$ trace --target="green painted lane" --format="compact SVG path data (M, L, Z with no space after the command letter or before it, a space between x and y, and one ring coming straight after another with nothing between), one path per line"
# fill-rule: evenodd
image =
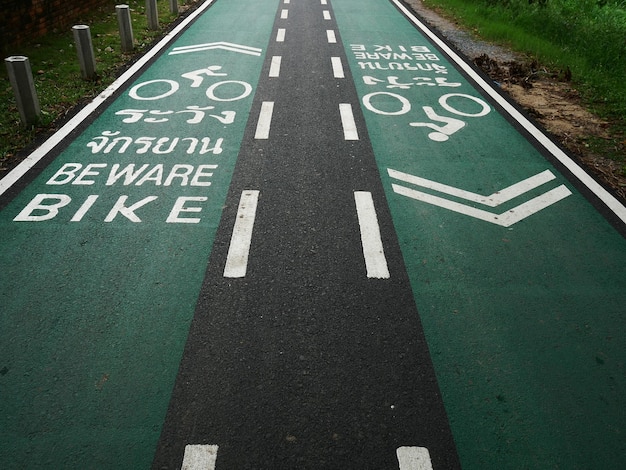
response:
M472 83L388 1L333 0L333 6L350 65L409 274L462 465L467 469L572 468L617 468L623 465L626 379L625 370L626 241L548 161L541 152L500 113L497 106Z
M5 468L148 468L152 460L242 138L272 27L277 0L262 0L252 5L240 0L220 0L204 13L133 83L24 190L0 213L0 460Z

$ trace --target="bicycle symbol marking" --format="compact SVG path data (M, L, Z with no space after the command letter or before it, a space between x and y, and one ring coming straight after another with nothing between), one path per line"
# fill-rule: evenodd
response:
M450 93L442 96L438 99L439 106L449 113L459 116L473 118L482 117L490 113L491 109L489 105L482 100L470 95L459 93ZM435 131L428 134L428 138L436 142L445 142L454 134L467 125L465 121L454 117L441 115L437 113L433 107L429 106L422 106L422 110L430 120L430 122L410 122L409 125L413 127L425 127ZM397 116L406 114L410 112L412 108L411 103L407 98L398 94L390 92L373 92L363 96L363 104L368 110L377 114L388 116ZM458 109L447 102L452 98L466 100L478 104L481 109L477 112L469 112ZM398 110L387 110L377 107L373 101L375 97L386 97L386 102L395 100L398 104Z

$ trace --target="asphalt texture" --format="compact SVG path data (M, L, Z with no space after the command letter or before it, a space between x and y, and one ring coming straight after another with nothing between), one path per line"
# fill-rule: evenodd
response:
M405 445L427 447L435 468L459 468L459 464L407 276L362 116L355 114L360 141L345 141L338 104L349 103L358 111L359 103L351 77L333 79L331 56L346 60L341 43L328 44L326 30L337 28L333 20L323 20L322 11L331 9L316 2L296 2L289 6L289 21L281 20L279 7L274 31L289 26L284 43L271 42L250 116L257 116L263 101L275 102L269 140L255 140L256 119L249 121L205 278L153 468L178 468L186 444L219 444L218 463L223 468L251 469L256 468L397 468L396 448ZM223 271L240 196L244 190L259 190L259 200L246 278L225 279ZM368 279L362 251L354 196L355 190L372 192L390 273L390 279ZM272 56L282 56L280 77L268 78Z

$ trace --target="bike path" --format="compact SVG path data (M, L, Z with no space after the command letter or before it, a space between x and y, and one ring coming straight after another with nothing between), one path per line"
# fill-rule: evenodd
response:
M415 461L441 468L458 468L458 461L406 273L354 88L330 2L281 1L244 139L163 429L153 465L154 469L175 468L204 454L207 465L212 455L216 468L265 469L363 468L416 469ZM240 221L247 221L251 238L245 269L231 269L229 261ZM380 246L366 250L363 239L372 237L379 231Z
M216 2L138 77L45 170L1 211L0 222L2 236L0 298L2 326L0 330L0 459L4 468L148 468L154 453L245 126L272 26L277 1L245 2Z
M378 166L402 249L462 466L466 468L616 468L622 465L626 449L623 437L626 351L623 344L626 291L626 243L624 239L624 207L608 196L603 204L597 200L607 195L558 149L472 69L458 60L454 52L397 2L333 0L342 39L349 58ZM613 226L577 191L577 187L593 201L613 221Z
M2 460L15 467L147 468L152 459L173 387L174 394L153 465L180 465L184 444L219 444L218 467L316 468L355 467L398 468L394 449L430 449L435 469L458 466L445 412L464 468L609 467L619 465L624 443L619 439L624 385L622 334L624 240L577 191L591 192L543 140L510 117L491 91L477 89L469 72L449 59L386 2L283 2L218 2L139 78L87 130L2 211L2 295L2 397ZM367 276L356 194L371 194L390 274ZM256 195L258 205L247 272L242 277L225 275L231 237L246 196ZM338 60L323 60L307 42L330 30L346 50L322 50ZM278 54L284 59L283 80L256 85L258 77L272 75ZM276 109L267 137L258 122L269 99ZM397 452L401 468L427 468L425 461ZM350 103L356 125L346 125L337 105ZM354 77L359 97L341 81L339 71L349 63L344 80ZM407 52L412 69L389 65ZM186 363L208 375L190 375ZM431 349L437 383L427 353ZM207 463L218 451L210 446Z

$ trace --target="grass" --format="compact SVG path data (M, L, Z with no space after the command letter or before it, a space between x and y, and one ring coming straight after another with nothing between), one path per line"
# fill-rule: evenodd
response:
M119 69L136 55L141 53L178 18L170 12L169 2L164 0L157 1L160 29L156 31L148 30L144 0L131 0L125 3L130 7L135 44L135 50L130 54L121 53L115 3L92 12L88 16L76 19L75 24L86 24L90 26L94 50L96 58L97 78L92 81L82 80L71 28L39 38L33 42L12 48L7 55L23 55L29 57L42 114L38 124L25 127L21 123L12 88L9 82L6 67L0 67L0 79L4 85L0 89L0 170L4 167L9 166L12 160L21 150L30 146L38 135L55 130L55 123L74 106L86 99L95 97L116 79ZM199 0L188 0L188 4L195 3ZM184 9L181 4L180 11Z
M527 55L551 70L571 72L572 82L581 93L585 104L590 110L608 120L617 145L598 145L593 148L600 154L626 164L626 156L623 151L626 126L626 0L424 0L425 6L437 9L446 16L451 17L480 37L504 45Z

